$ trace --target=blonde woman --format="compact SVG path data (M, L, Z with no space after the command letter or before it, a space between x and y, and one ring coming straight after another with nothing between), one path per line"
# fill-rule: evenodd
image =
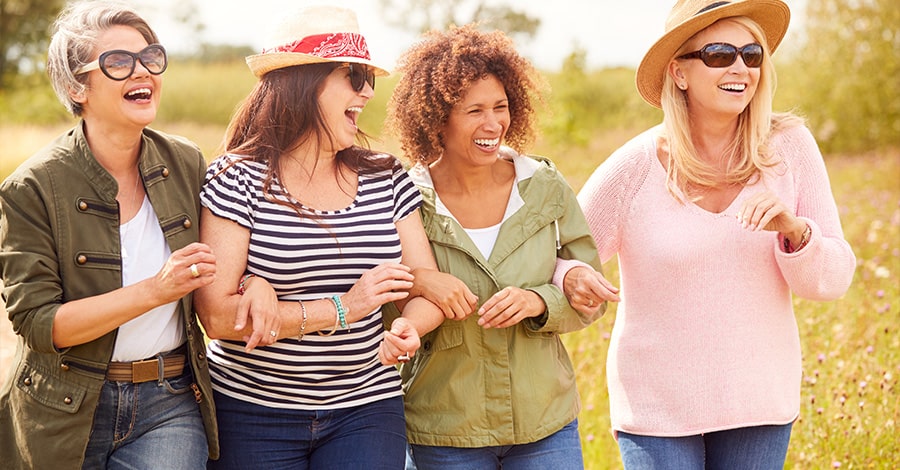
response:
M679 0L670 13L665 34L649 49L637 71L637 88L648 103L664 110L663 124L646 131L619 149L593 173L578 195L603 260L619 255L621 300L611 338L607 366L611 418L626 469L782 468L800 401L801 355L797 324L792 308L792 294L814 300L834 300L846 292L855 271L855 257L844 237L823 160L812 135L798 117L771 112L775 75L771 55L787 31L790 13L781 0L747 0L741 1ZM574 282L566 290L578 290Z

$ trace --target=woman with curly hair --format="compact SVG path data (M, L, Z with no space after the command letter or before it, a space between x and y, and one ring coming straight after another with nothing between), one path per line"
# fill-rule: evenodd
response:
M421 324L429 320L419 309L410 319L422 336L421 348L410 362L402 365L408 433L413 459L420 470L458 468L583 468L577 419L580 407L573 368L559 335L586 327L604 312L605 303L598 303L587 314L575 311L552 281L557 258L581 260L599 270L597 251L573 191L548 159L500 152L503 143L520 152L534 139L535 104L544 86L532 65L517 53L511 41L501 32L484 33L469 25L446 32L432 32L401 57L399 71L403 74L389 103L388 126L399 136L404 153L414 164L409 173L423 195L422 219L441 272L415 269L414 291L441 307L444 318L436 318L437 327Z

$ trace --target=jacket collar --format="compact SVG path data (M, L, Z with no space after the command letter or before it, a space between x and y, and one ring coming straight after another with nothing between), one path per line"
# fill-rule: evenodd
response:
M562 195L561 179L556 177L556 172L549 160L539 157L517 156L513 158L516 170L518 191L525 204L504 222L497 242L491 254L488 265L497 265L538 230L552 223L564 214ZM422 216L424 227L431 242L454 247L464 252L471 258L480 263L483 258L477 248L455 219L438 211L434 186L427 168L418 163L409 172L412 179L418 186L423 197Z

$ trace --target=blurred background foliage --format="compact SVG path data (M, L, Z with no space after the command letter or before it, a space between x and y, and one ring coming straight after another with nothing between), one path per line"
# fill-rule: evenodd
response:
M900 145L900 3L896 0L809 0L806 11L794 12L794 16L805 15L805 29L799 37L790 37L776 55L779 88L776 98L776 109L796 111L806 117L824 153L854 153ZM596 133L648 127L661 121L662 113L642 102L634 87L634 70L630 68L587 69L584 51L575 46L559 71L543 71L553 90L541 115L541 140L559 151L589 146ZM52 93L44 71L50 24L64 2L60 0L0 0L0 114L4 123L43 125L71 121ZM203 44L189 55L171 58L165 81L165 97L158 123L185 122L225 126L238 103L253 86L254 78L245 67L243 57L254 52L247 47ZM485 28L499 26L512 35L532 35L540 21L508 7L476 7L474 18L456 18L450 0L379 0L396 8L406 5L428 14L395 16L409 19L408 29L421 30L490 17L495 20ZM362 117L364 130L379 136L386 102L396 78L379 79L379 92ZM193 2L186 0L180 12L172 12L189 28L200 31L205 27L191 14Z

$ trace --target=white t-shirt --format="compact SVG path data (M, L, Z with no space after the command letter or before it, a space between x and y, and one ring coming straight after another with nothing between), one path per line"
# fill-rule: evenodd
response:
M156 275L166 262L171 253L148 197L145 195L141 207L135 217L120 226L120 236L122 251L122 269L123 287L131 285ZM183 327L176 313L178 300L155 308L135 318L120 326L117 337L112 360L116 362L127 362L145 359L176 348L184 342Z

